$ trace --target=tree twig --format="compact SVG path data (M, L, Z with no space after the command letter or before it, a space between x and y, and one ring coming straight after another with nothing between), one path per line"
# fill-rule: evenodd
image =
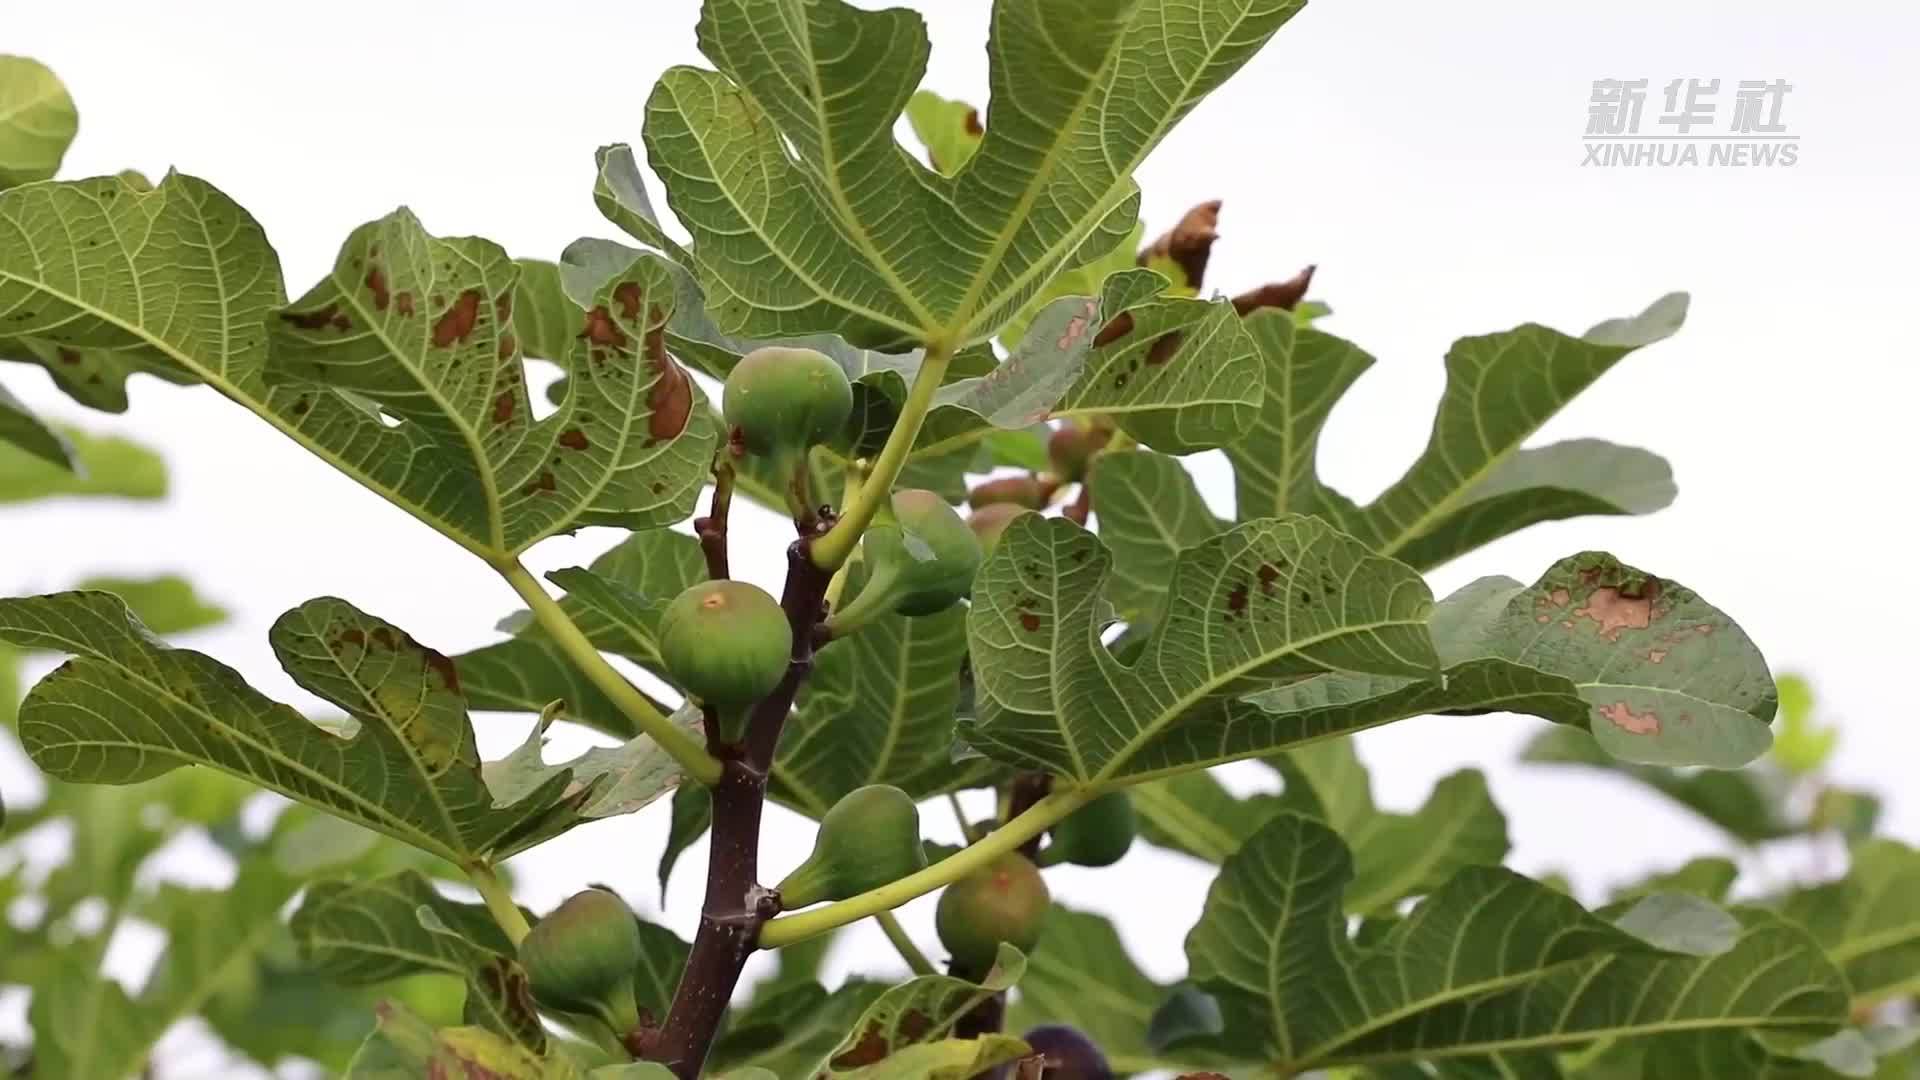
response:
M706 560L709 577L716 580L730 578L728 552L728 525L735 474L734 466L728 458L730 448L722 447L713 465L714 486L708 515L694 520L694 530Z
M709 870L701 921L664 1025L648 1055L684 1080L697 1079L743 967L759 943L762 927L780 910L777 894L758 884L759 833L768 773L788 711L813 662L813 630L819 621L831 572L816 565L809 551L813 538L807 537L789 546L787 578L781 601L793 633L793 647L788 672L776 689L752 709L744 742L722 764L720 781L713 786Z

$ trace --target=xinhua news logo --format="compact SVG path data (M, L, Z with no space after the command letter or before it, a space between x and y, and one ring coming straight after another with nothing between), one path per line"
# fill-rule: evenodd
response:
M1661 94L1664 106L1651 129L1643 131L1642 119L1649 88L1649 79L1595 79L1588 110L1582 167L1790 167L1797 163L1799 135L1790 133L1782 119L1783 103L1794 87L1784 79L1739 81L1732 87L1730 118L1723 125L1715 118L1722 104L1721 79L1674 78L1666 83Z

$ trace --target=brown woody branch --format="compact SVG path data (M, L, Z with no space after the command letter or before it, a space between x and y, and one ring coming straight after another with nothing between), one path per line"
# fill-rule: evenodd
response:
M810 535L794 542L788 549L788 573L781 600L794 638L789 670L779 686L752 709L744 743L724 748L722 780L711 790L713 817L707 885L700 925L666 1020L645 1056L667 1066L680 1080L697 1080L744 966L756 947L761 926L780 911L778 894L758 883L759 832L768 773L788 711L813 665L815 630L821 619L830 574L813 564Z

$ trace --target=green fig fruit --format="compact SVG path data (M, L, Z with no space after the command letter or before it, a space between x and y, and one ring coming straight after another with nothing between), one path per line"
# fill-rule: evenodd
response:
M723 388L723 413L728 427L735 431L748 452L776 457L801 452L838 434L849 419L853 404L852 386L843 370L825 354L809 349L765 345L746 354L727 375Z
M1050 893L1037 867L1019 852L1010 852L997 858L978 871L951 884L942 893L936 908L936 932L955 963L956 971L968 977L980 977L992 968L1000 944L1006 943L1028 952L1038 940L1050 903Z
M982 558L980 541L957 512L933 491L906 489L893 493L889 507L877 516L862 539L862 551L869 573L865 583L850 603L828 619L830 633L842 636L891 611L908 616L931 615L949 607L967 594Z
M916 804L903 790L889 785L870 785L848 792L822 817L813 850L807 859L776 886L784 908L790 910L826 901L841 900L890 883L927 866Z
M1062 862L1091 867L1104 867L1119 861L1130 848L1136 833L1134 813L1128 793L1123 790L1100 796L1054 825L1051 830L1048 846L1041 854L1041 865L1054 865Z
M658 623L659 656L666 673L692 696L725 712L753 703L772 691L788 671L792 645L791 631L785 612L767 592L749 583L731 580L712 580L690 586L669 604Z
M518 959L527 973L529 990L541 1006L600 1019L617 1035L626 1033L640 1020L634 989L634 977L644 951L636 916L621 898L606 889L590 888L573 895L536 924L518 946Z
M998 503L979 508L968 516L967 522L980 542L983 556L990 555L997 545L1001 536L1014 519L1021 515L1034 512L1024 507L1008 503Z
M1021 476L1009 476L987 481L971 489L968 493L968 505L974 509L1001 504L1009 504L1030 509L1038 509L1045 505L1045 493L1039 480L1031 475Z

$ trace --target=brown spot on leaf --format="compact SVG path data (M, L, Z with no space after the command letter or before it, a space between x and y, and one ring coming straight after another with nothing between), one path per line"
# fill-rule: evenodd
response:
M1156 258L1169 260L1179 266L1188 286L1197 287L1201 284L1212 246L1218 236L1217 227L1221 201L1213 200L1198 205L1187 211L1175 226L1138 253L1136 264L1147 267Z
M371 295L376 310L384 311L389 307L392 297L384 273L378 265L369 266L364 282Z
M397 649L397 639L393 631L389 627L381 626L375 628L372 633L372 637L375 643L389 650Z
M1134 319L1131 312L1123 312L1106 323L1096 335L1093 342L1093 347L1100 348L1130 333L1134 327Z
M478 289L467 289L462 292L453 303L436 321L432 333L432 342L435 347L446 348L457 342L465 342L477 324L481 294Z
M1227 595L1228 618L1243 613L1248 603L1249 592L1247 584L1243 583L1233 588Z
M686 429L693 405L693 388L689 376L668 354L665 348L663 328L657 325L646 334L645 344L648 361L657 376L648 393L649 418L648 423L649 441L656 443L677 437Z
M1064 351L1076 344L1086 332L1095 310L1095 304L1090 299L1083 308L1081 313L1071 318L1062 334L1056 341L1056 348Z
M1646 657L1652 664L1661 664L1670 651L1666 649L1650 649L1646 655Z
M557 482L553 473L549 470L543 470L540 475L523 489L523 495L533 495L539 493L551 493L557 490Z
M1575 610L1573 616L1591 619L1599 625L1599 635L1609 641L1617 641L1623 629L1646 629L1652 621L1653 606L1660 594L1661 587L1658 579L1648 579L1637 594L1625 592L1615 586L1604 586L1597 588L1589 595L1586 606Z
M497 425L508 423L514 415L517 404L516 396L511 388L501 392L494 400L492 410L492 421Z
M616 287L612 295L620 307L622 318L630 322L638 318L642 296L642 291L636 282L626 281Z
M503 362L513 359L517 349L517 341L514 335L510 333L503 335L500 339L497 354L498 359Z
M852 1048L833 1058L831 1064L838 1070L849 1070L876 1064L892 1054L893 1047L877 1023L867 1028Z
M1661 727L1657 714L1651 711L1644 713L1634 713L1627 702L1622 701L1601 707L1597 710L1601 716L1622 730L1635 735L1652 735L1659 734Z
M1262 593L1270 596L1273 584L1280 575L1279 570L1270 563L1264 563L1257 569L1257 575Z
M963 119L963 130L970 136L980 136L984 134L984 129L977 109L969 108Z
M279 317L284 321L304 330L319 330L325 328L334 318L338 310L338 303L330 303L324 307L310 312L282 312Z
M1546 598L1555 606L1563 607L1570 603L1571 597L1569 592L1565 587L1553 589Z
M1232 302L1237 312L1243 316L1264 308L1277 308L1290 311L1303 299L1311 283L1316 267L1311 265L1285 281L1264 285L1234 297Z
M1175 355L1184 337L1180 332L1176 331L1161 335L1150 348L1145 359L1146 364L1157 366L1165 363Z
M60 346L56 351L60 362L67 365L76 365L82 362L82 355L75 349Z
M360 630L356 628L348 628L340 633L340 640L357 647L364 647L366 640L366 635Z
M512 290L504 291L495 298L494 305L497 321L502 324L508 321L511 317L513 305L513 297Z
M583 451L589 448L589 441L585 434L578 428L573 428L562 433L557 440L559 445L568 449L578 451Z
M910 1009L900 1018L899 1029L909 1043L916 1043L923 1039L934 1026L931 1019L919 1009ZM957 995L962 999L970 995Z
M1548 623L1552 621L1551 616L1546 614L1543 614L1536 616L1536 622L1543 624Z
M1043 624L1039 615L1030 611L1024 611L1019 615L1019 620L1023 628L1029 632L1038 632Z
M583 330L578 336L595 344L617 348L625 348L628 344L628 337L619 327L603 304L595 307L587 313Z
M344 313L339 313L334 316L330 323L333 328L338 331L344 333L351 329L351 322L348 316Z
M424 665L438 674L443 684L448 691L458 694L461 690L456 666L451 658L439 652L416 644L421 654Z
M394 295L395 308L399 315L409 317L415 314L415 306L413 294L408 291L402 291Z

